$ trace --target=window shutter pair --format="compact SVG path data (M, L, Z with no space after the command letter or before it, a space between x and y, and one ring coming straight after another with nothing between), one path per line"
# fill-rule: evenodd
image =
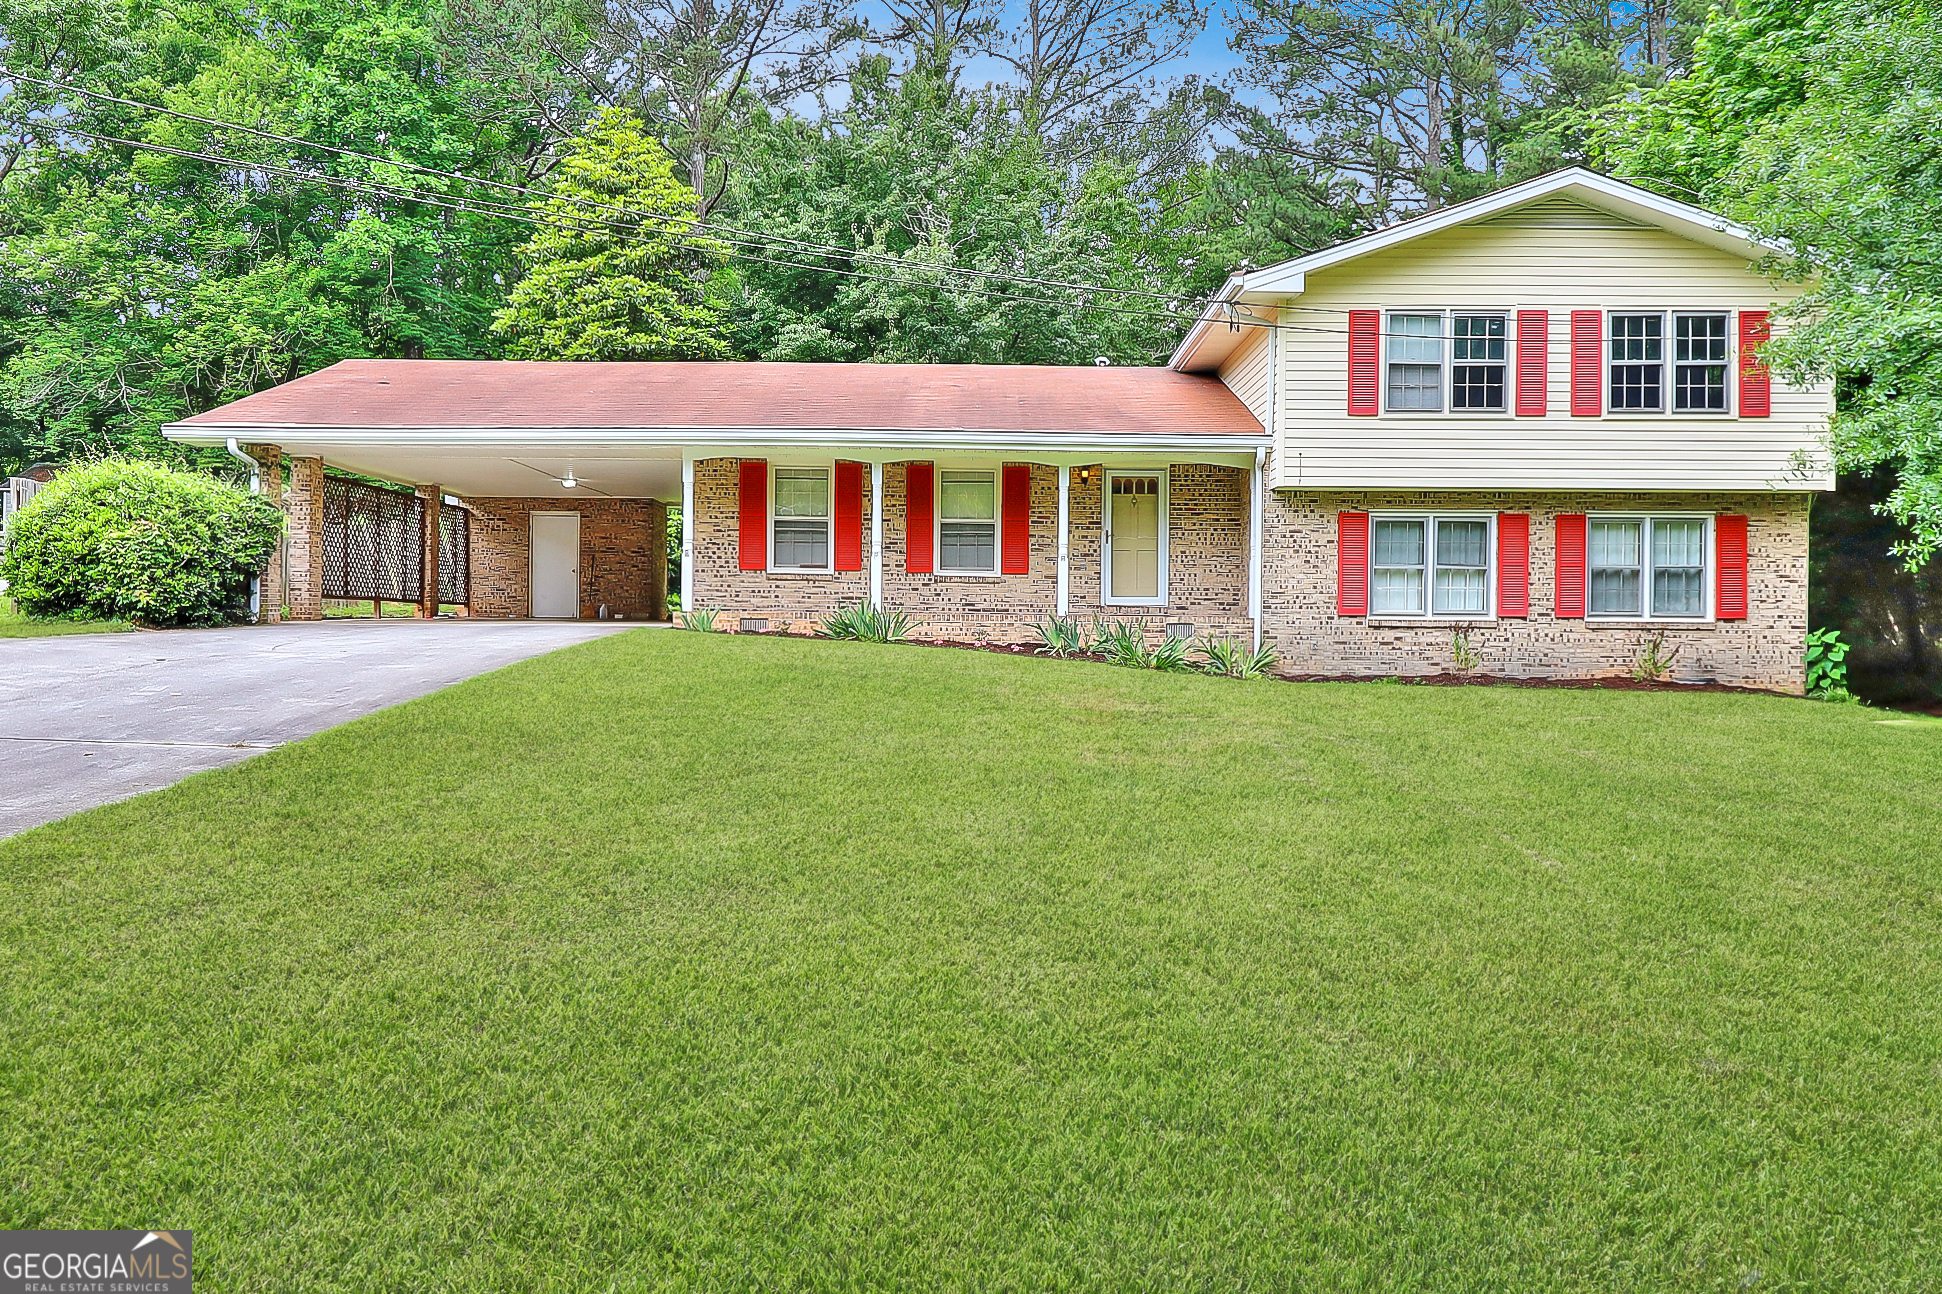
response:
M766 460L742 460L739 466L738 512L739 530L739 569L746 571L766 571L768 560L768 464ZM842 460L835 465L832 504L832 564L836 571L859 571L862 567L862 481L864 464Z
M1030 467L1026 463L1004 464L1000 472L1000 571L1008 575L1029 573L1030 512ZM930 574L934 571L935 468L933 463L908 463L906 470L906 572Z
M1519 416L1544 416L1547 411L1548 363L1548 311L1524 310L1516 313L1515 413ZM1381 312L1376 310L1351 310L1349 322L1348 413L1354 416L1375 416L1379 411L1379 372Z
M1367 616L1370 563L1370 515L1365 512L1343 512L1338 515L1338 614L1346 616ZM1497 616L1505 618L1522 618L1528 616L1528 552L1529 518L1526 514L1497 514Z
M1748 518L1743 515L1720 515L1714 518L1714 541L1716 573L1715 618L1721 620L1740 620L1748 617ZM1553 616L1558 619L1583 619L1587 613L1588 545L1588 517L1582 514L1560 514L1556 519L1556 587Z

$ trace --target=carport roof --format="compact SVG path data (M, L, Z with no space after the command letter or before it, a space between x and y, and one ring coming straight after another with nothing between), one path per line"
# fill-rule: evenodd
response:
M427 360L350 360L174 424L168 430L173 439L217 443L227 436L270 442L288 430L495 432L594 431L780 432L798 436L803 432L1008 433L1165 438L1225 437L1265 438L1261 424L1221 381L1164 368L695 362L578 363Z

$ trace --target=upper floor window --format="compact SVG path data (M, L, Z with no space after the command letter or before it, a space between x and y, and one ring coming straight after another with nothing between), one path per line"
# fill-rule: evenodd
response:
M1459 315L1453 317L1451 400L1452 409L1500 411L1505 409L1506 341L1506 318L1502 315Z
M1443 359L1443 320L1441 314L1393 314L1389 319L1387 405L1391 411L1438 412L1442 411Z
M1658 411L1664 408L1663 316L1656 314L1623 314L1614 312L1609 317L1609 409L1613 411L1633 410Z
M949 572L989 573L996 571L996 494L995 473L991 471L943 471L940 475L938 503L939 529L939 570Z
M830 565L830 474L828 468L777 467L773 475L773 520L772 569L796 569L827 570Z
M1724 412L1727 408L1728 317L1724 314L1682 314L1674 316L1674 408L1681 411L1701 411Z

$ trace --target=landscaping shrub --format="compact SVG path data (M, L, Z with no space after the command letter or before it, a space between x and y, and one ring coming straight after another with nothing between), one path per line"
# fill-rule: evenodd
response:
M246 615L250 576L273 551L283 525L277 506L209 477L136 461L108 460L70 469L56 477L16 516L0 569L21 612L32 616L125 619L156 626L217 625Z
M877 643L895 643L905 641L914 623L903 611L887 608L880 611L862 602L854 606L840 609L823 620L818 631L821 635L830 639Z

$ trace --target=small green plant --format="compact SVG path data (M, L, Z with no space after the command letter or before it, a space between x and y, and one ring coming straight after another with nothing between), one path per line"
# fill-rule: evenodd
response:
M818 631L821 636L831 639L875 643L893 643L905 641L912 627L912 621L904 612L887 608L879 610L859 601L855 606L843 608L823 620Z
M1841 631L1837 629L1819 629L1808 633L1805 646L1806 693L1811 698L1840 702L1852 702L1857 700L1848 689L1845 659L1851 645L1841 640Z
M1086 649L1084 635L1074 618L1048 617L1031 628L1038 638L1041 645L1035 649L1037 653L1063 659L1083 654Z
M1143 668L1164 672L1176 672L1192 669L1190 658L1191 640L1183 638L1165 637L1153 648L1143 652L1141 664Z
M1274 649L1266 645L1256 651L1240 640L1229 638L1215 638L1208 634L1200 639L1195 648L1204 658L1201 668L1208 673L1243 679L1263 678L1279 658Z
M1631 678L1643 682L1659 681L1668 674L1680 649L1675 645L1670 651L1666 649L1664 631L1654 634L1641 645L1631 671Z
M1112 664L1164 672L1174 672L1194 668L1188 656L1191 645L1190 640L1168 637L1151 649L1145 646L1146 629L1144 621L1095 621L1093 638L1087 648L1089 654L1100 656Z
M720 608L699 608L693 611L677 612L677 621L682 628L699 632L715 632L717 628L716 621L720 612Z
M1473 646L1467 633L1461 629L1453 631L1451 652L1455 669L1459 674L1467 674L1475 670L1480 663L1480 655Z

